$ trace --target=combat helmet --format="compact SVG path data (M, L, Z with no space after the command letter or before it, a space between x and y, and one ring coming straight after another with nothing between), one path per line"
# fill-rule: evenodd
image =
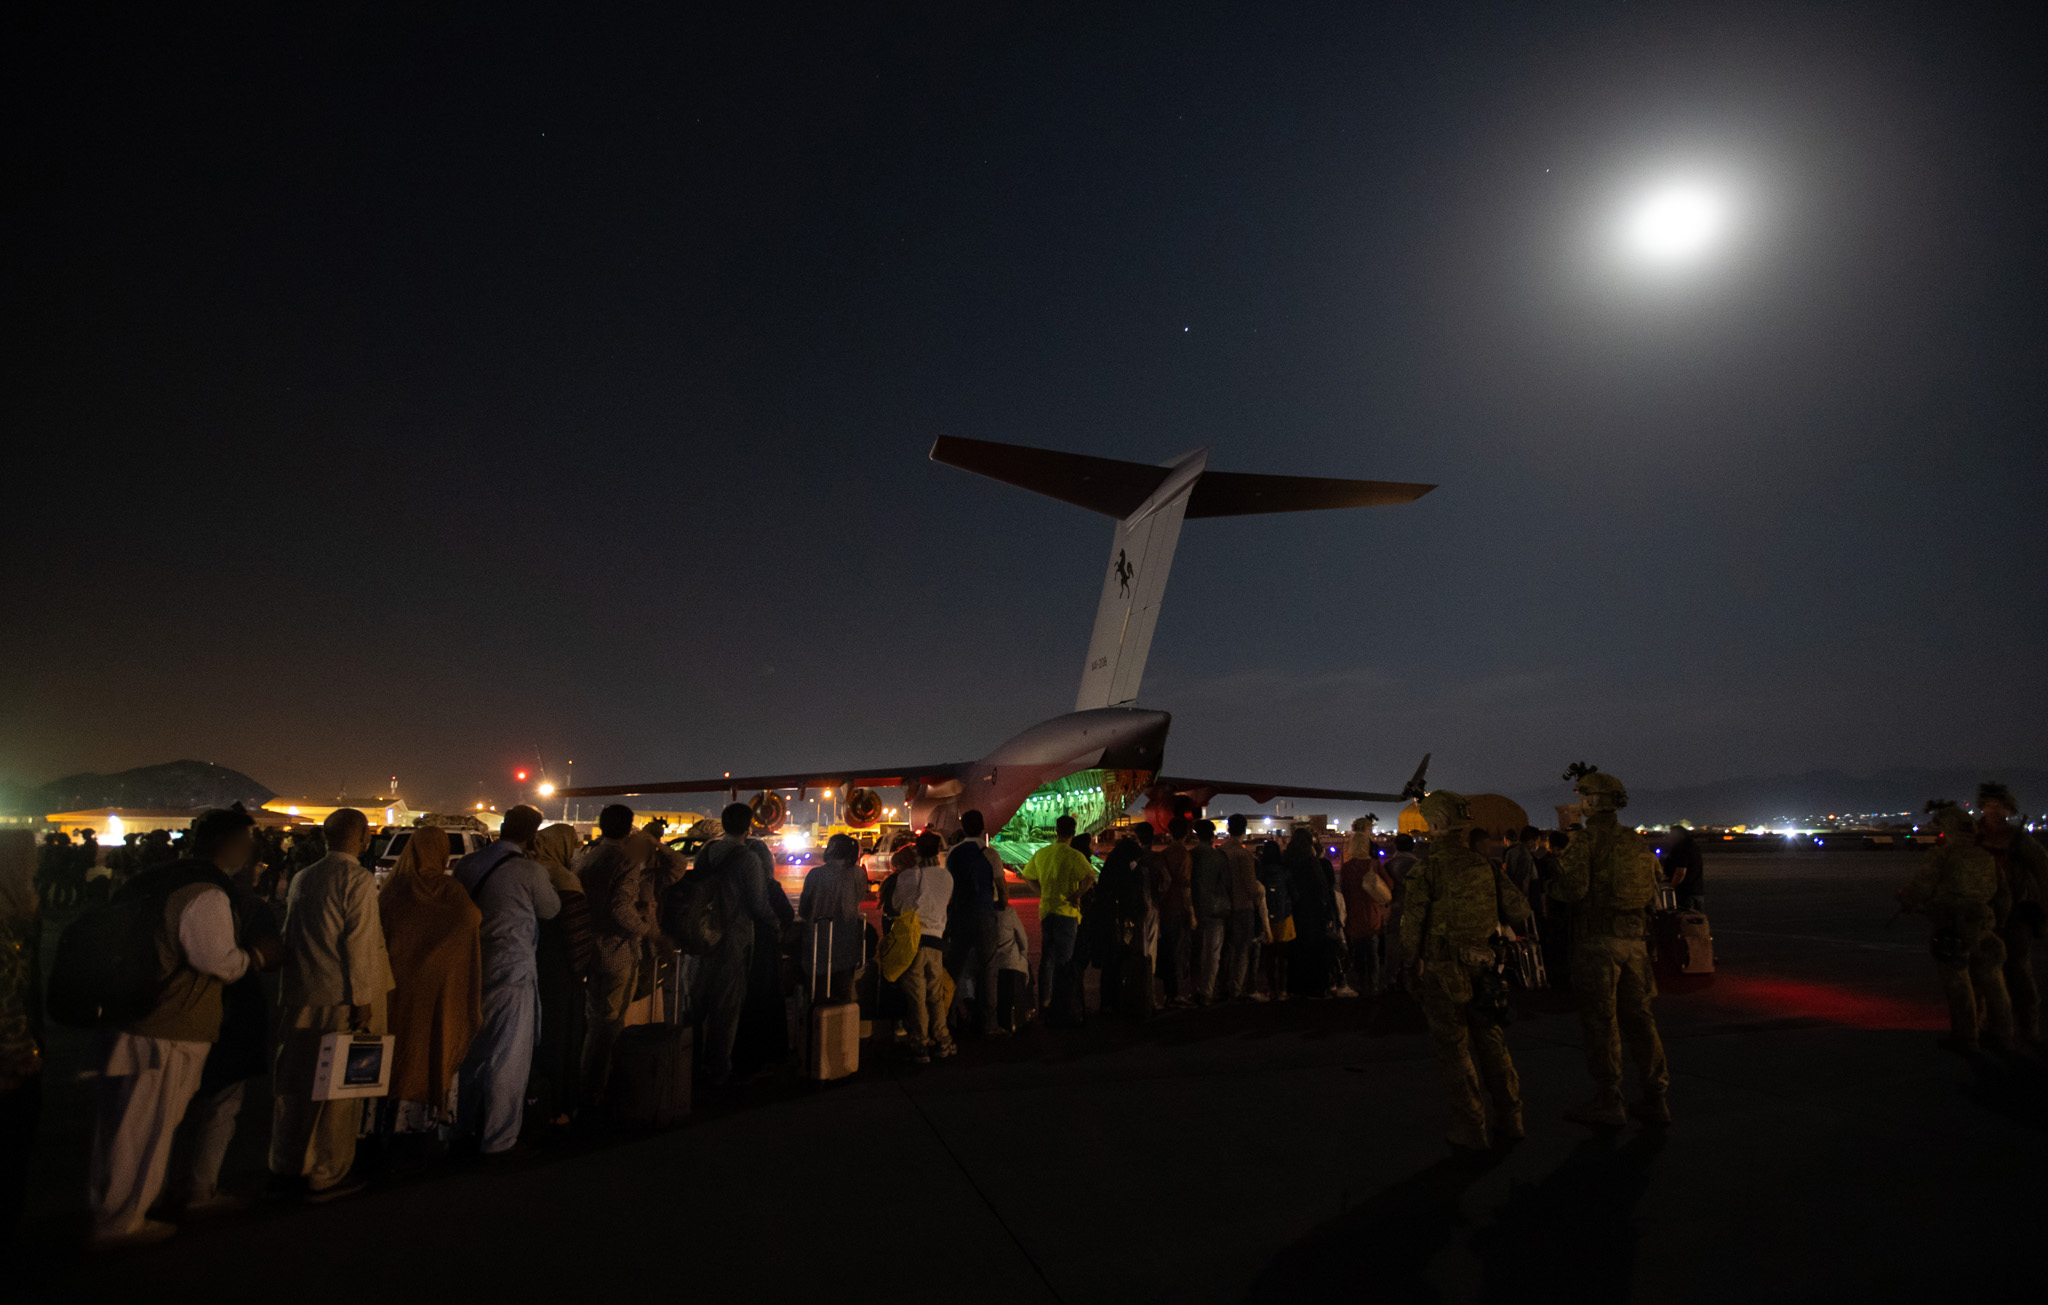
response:
M1470 802L1463 796L1447 789L1436 789L1419 799L1418 809L1432 832L1453 830L1470 822Z
M1583 762L1577 762L1568 767L1563 778L1574 785L1588 811L1618 811L1628 806L1628 795L1624 784L1615 776L1599 771L1597 767Z
M1974 824L1967 811L1953 801L1942 799L1933 799L1926 804L1926 810L1932 817L1931 821L1940 833L1951 838L1966 838L1974 833Z

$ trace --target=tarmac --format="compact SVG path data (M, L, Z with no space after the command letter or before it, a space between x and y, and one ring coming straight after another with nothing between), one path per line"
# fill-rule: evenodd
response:
M1559 1118L1587 1089L1568 993L1522 993L1508 1038L1522 1075L1530 1137L1512 1150L1478 1159L1452 1155L1419 1014L1404 999L1238 1004L965 1045L959 1059L919 1068L867 1042L861 1074L839 1085L760 1082L666 1135L600 1138L496 1165L456 1164L322 1208L254 1203L149 1249L96 1259L82 1251L89 1118L83 1086L58 1079L66 1046L58 1044L17 1275L31 1299L206 1298L225 1301L583 1300L622 1293L699 1300L812 1301L928 1298L977 1302L2041 1300L2042 1172L2048 1157L2048 1065L2037 1050L1964 1058L1935 1046L1945 1022L1920 920L1886 921L1913 854L1837 851L1799 856L1708 854L1707 875L1719 973L1658 1000L1674 1078L1672 1126L1596 1133ZM262 1190L268 1097L252 1092L225 1184L253 1198Z

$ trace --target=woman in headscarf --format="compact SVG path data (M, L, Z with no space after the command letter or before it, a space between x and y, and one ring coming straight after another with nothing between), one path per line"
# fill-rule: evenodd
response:
M28 1158L41 1112L43 1051L42 1000L38 955L41 926L35 886L36 854L34 836L26 830L0 831L0 1243L10 1242L24 1207Z
M539 922L537 945L538 982L541 1018L528 1091L535 1117L558 1128L567 1126L581 1093L581 1060L587 1025L585 982L594 948L590 907L572 863L582 845L573 825L557 823L538 830L530 856L545 868L562 904L555 918Z
M481 913L462 884L447 873L451 846L444 830L424 825L413 832L380 894L379 909L395 986L389 997L388 1026L394 1039L390 1092L379 1112L385 1131L418 1135L454 1123L456 1077L481 1023Z

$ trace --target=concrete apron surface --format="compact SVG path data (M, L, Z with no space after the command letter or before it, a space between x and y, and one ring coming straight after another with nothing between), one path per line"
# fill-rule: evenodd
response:
M1941 1016L1922 925L1885 927L1890 890L1911 869L1908 855L1847 854L1820 860L1722 857L1708 866L1720 972L1711 985L1659 999L1674 1075L1672 1128L1596 1133L1558 1118L1587 1092L1575 1019L1564 994L1528 994L1508 1036L1522 1076L1530 1139L1497 1157L1453 1157L1420 1017L1405 1002L1337 1001L1231 1006L966 1046L958 1060L916 1068L870 1042L860 1076L825 1089L762 1083L666 1135L560 1149L498 1168L455 1167L324 1208L266 1207L191 1228L161 1247L99 1260L76 1253L84 1170L76 1105L54 1100L38 1181L74 1183L75 1196L40 1190L27 1232L33 1280L47 1296L188 1288L228 1300L281 1292L296 1300L579 1299L616 1290L788 1301L899 1297L991 1301L1471 1300L1994 1300L2036 1296L2041 1167L2048 1158L2048 1072L2036 1052L1967 1060L1934 1047ZM251 1100L227 1179L238 1191L258 1188L268 1100Z

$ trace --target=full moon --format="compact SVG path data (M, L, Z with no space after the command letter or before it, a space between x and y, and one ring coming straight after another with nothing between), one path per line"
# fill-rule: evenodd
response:
M1669 265L1691 261L1713 246L1726 226L1726 203L1714 192L1697 184L1681 183L1660 187L1639 200L1625 217L1624 236L1629 247L1640 259Z

